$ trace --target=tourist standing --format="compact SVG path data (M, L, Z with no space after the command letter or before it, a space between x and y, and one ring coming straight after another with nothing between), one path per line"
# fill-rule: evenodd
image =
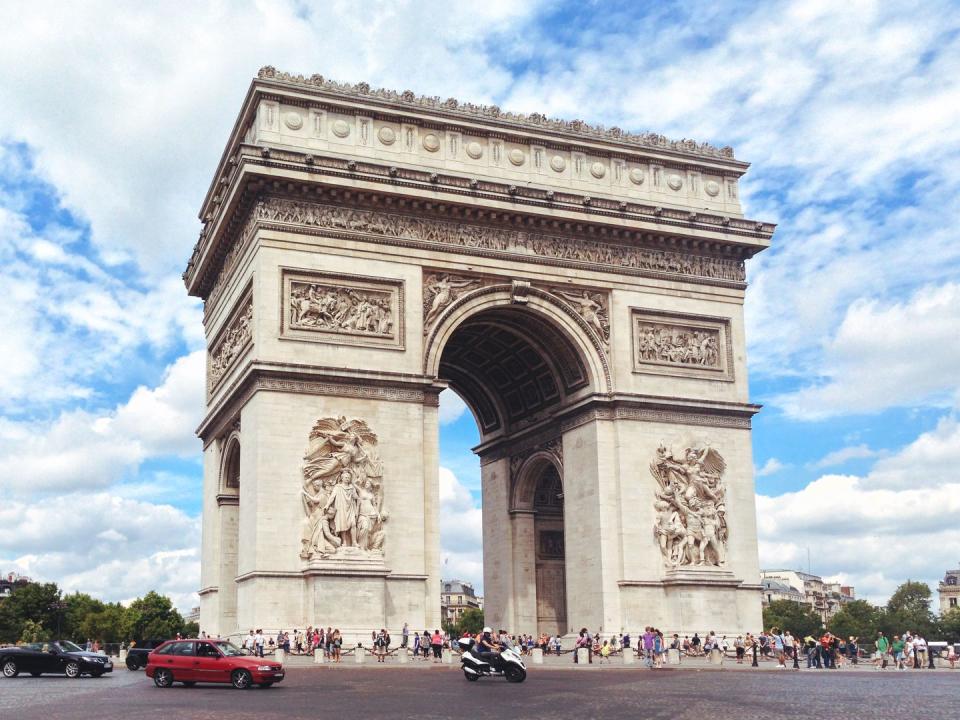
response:
M652 669L654 665L653 648L654 650L654 638L653 627L647 626L641 638L644 656L644 660L647 667Z
M341 661L342 638L339 629L334 629L332 637L332 650L335 663L340 663Z
M401 647L405 650L407 649L409 640L409 628L408 623L405 622L402 629Z
M431 638L431 643L430 643L433 654L434 662L439 664L442 660L442 648L443 638L439 629L436 628Z
M738 635L734 641L734 645L737 663L738 664L742 664L745 653L745 648L744 641L742 636Z

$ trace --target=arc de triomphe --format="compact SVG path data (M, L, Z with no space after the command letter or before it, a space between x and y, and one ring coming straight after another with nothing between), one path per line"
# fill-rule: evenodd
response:
M201 209L203 229L184 276L189 293L204 298L208 349L207 412L198 432L204 444L201 628L222 636L253 627L337 626L347 634L408 623L415 628L439 626L438 394L448 386L465 398L480 429L486 623L519 632L634 631L649 623L670 631L737 632L761 626L751 437L743 317L744 261L769 245L774 226L742 218L737 182L748 167L727 149L528 115L283 73L266 66L251 85Z

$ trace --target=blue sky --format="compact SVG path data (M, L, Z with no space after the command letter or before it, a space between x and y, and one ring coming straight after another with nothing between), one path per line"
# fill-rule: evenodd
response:
M933 582L960 559L955 520L960 509L960 248L957 217L960 174L960 7L952 2L504 3L193 3L174 14L162 3L20 4L0 28L0 59L18 71L0 77L0 284L7 299L0 310L0 522L10 530L0 541L0 569L21 571L113 599L129 599L155 586L189 608L199 581L199 442L192 436L203 406L203 340L199 302L186 296L179 277L200 228L195 215L250 79L260 65L448 97L735 146L737 156L754 164L741 185L746 216L779 223L772 248L749 263L746 304L752 400L765 404L754 429L761 564L805 567L808 546L814 571L853 583L861 594L881 602L907 576ZM469 449L478 439L470 414L448 397L443 406L441 491L445 510L444 551L449 574L480 582L478 466ZM70 533L56 529L64 516L91 541L80 551Z

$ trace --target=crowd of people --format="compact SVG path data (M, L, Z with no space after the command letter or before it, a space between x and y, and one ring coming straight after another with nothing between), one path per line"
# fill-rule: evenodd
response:
M890 639L880 633L874 642L872 655L865 655L860 639L854 636L843 638L826 631L817 638L811 635L801 638L777 627L755 634L738 635L734 638L710 632L701 637L698 632L681 638L676 632L667 638L660 629L648 626L636 641L635 648L630 633L616 633L605 639L583 627L571 648L564 648L562 636L542 634L538 637L529 634L511 635L501 629L497 634L498 642L515 647L524 657L539 648L545 655L559 655L570 651L574 663L579 663L581 654L576 651L584 648L587 662L610 662L611 656L633 651L649 668L658 669L666 666L669 650L677 650L675 657L678 662L685 657L706 657L716 650L740 664L757 659L776 661L776 669L785 669L788 662L803 661L807 669L837 669L867 661L879 670L891 667L899 670L926 668L928 658L928 642L920 635L909 631ZM290 654L310 654L319 649L328 661L338 664L342 659L343 638L339 628L308 627L305 631L280 632L275 636L265 637L263 630L251 630L241 643L245 651L260 657L279 648ZM452 647L450 634L441 630L412 632L405 622L398 647L416 660L441 662L443 649ZM377 661L383 663L391 652L392 640L388 630L372 631L370 646ZM944 651L944 657L954 669L959 658L955 646L950 645Z

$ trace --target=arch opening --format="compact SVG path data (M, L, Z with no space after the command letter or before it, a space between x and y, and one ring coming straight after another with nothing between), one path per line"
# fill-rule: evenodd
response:
M238 574L239 532L239 511L241 467L241 446L238 434L234 432L224 443L224 447L217 501L220 511L220 523L219 534L220 538L219 569L220 586L218 592L224 627L235 628L237 618L237 586L235 580Z
M518 432L537 424L537 435L550 435L551 423L568 405L593 391L596 376L584 352L568 329L546 314L522 305L509 304L480 310L465 317L445 335L437 363L438 377L459 395L473 414L481 439L481 454L494 445L501 447L498 472L485 463L481 471L485 612L488 622L503 623L519 632L553 635L567 633L567 589L562 452L533 451L514 440ZM562 448L561 430L556 426L553 441Z

